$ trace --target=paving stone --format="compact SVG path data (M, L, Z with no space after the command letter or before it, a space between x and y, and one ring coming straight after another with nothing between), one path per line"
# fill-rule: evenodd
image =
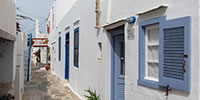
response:
M64 87L62 84L61 79L54 75L49 71L47 71L44 69L44 65L40 64L37 66L33 66L32 69L32 73L31 80L29 82L25 82L25 87L24 91L23 100L80 100L68 87ZM66 80L65 82L67 82Z

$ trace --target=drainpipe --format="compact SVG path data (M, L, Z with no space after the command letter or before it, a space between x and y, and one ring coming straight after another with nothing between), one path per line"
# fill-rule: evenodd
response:
M96 24L95 28L98 29L100 28L99 21L100 8L99 5L99 0L96 0L96 11L95 9L96 15Z
M29 45L28 58L28 66L27 77L27 81L29 81L29 77L30 69L30 64L31 60L30 62L31 53L32 41L32 33L30 33L29 35L28 33L29 41Z

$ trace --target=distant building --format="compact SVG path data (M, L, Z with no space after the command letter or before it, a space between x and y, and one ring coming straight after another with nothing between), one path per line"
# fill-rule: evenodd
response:
M67 79L72 90L85 100L85 89L95 89L100 96L101 100L200 100L200 72L199 63L200 59L199 54L200 43L199 38L199 0L182 1L169 0L165 1L161 0L92 0L55 0L50 10L48 19L49 31L49 43L51 58L51 71L62 79Z
M33 44L33 51L32 52L34 53L38 51L38 50L42 51L40 53L40 62L45 64L48 63L48 53L47 55L48 51L48 38L49 34L45 33L40 33L39 30L39 23L38 19L36 19L35 28L35 37L33 39L34 43Z

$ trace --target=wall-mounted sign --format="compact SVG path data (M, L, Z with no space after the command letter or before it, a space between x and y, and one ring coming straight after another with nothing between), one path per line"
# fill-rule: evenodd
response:
M132 28L131 28L127 30L128 35L127 36L128 40L133 40L135 36L134 33L135 30Z

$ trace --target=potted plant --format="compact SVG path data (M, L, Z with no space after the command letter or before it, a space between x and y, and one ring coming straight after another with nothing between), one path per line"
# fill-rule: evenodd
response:
M97 94L95 89L94 91L90 89L86 90L84 90L90 94L88 95L84 95L87 99L88 100L100 100L100 95Z

